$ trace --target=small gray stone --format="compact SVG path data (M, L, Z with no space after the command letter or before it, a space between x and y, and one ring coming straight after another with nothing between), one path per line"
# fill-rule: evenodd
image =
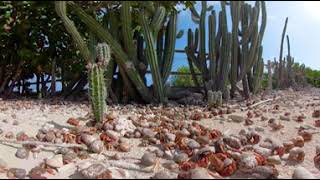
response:
M292 179L318 179L314 177L314 175L305 168L301 166L297 167L294 171L293 176L292 174Z
M277 155L273 156L269 156L267 159L267 163L268 162L272 164L278 165L281 164L281 158Z
M260 132L264 132L266 130L262 127L258 126L256 128L255 126L255 131Z
M149 129L145 128L142 130L142 135L143 133L144 137L150 138L154 138L155 137L157 133L156 133Z
M173 173L167 170L163 170L157 173L152 177L150 178L153 179L175 179L177 178L177 174L175 173Z
M184 153L178 153L180 154L175 154L173 160L177 163L184 162L182 161L187 161L188 159L188 155Z
M15 177L19 179L24 179L25 178L27 173L26 170L17 168L13 168L9 169L9 172L13 174L14 176Z
M18 126L19 124L20 123L16 120L14 120L13 123L14 126Z
M94 142L90 144L90 150L95 153L101 153L104 149L104 144L103 142L99 140L95 140Z
M192 149L196 149L200 148L200 144L196 141L192 139L190 139L188 143L187 142L188 147Z
M144 154L141 159L141 164L145 166L150 166L155 164L156 160L157 159L156 154L147 152L147 153Z
M292 119L288 116L286 116L280 115L280 120L289 121Z
M84 178L91 179L96 179L97 177L98 176L103 173L106 169L102 164L94 164L92 165L91 165L87 168L80 171L80 173Z
M167 139L171 142L174 142L176 137L176 135L171 133L166 133L165 135Z
M110 130L107 130L106 132L107 136L108 136L113 139L116 139L114 140L118 141L119 137L118 133L114 131Z
M23 148L19 148L16 153L15 156L18 158L22 159L26 159L27 158L29 153L28 152L27 150Z
M214 179L214 177L212 177L209 173L207 169L203 168L197 168L193 169L189 171L190 179Z
M228 118L230 118L232 121L237 122L239 123L244 121L246 119L242 116L238 115L229 115Z

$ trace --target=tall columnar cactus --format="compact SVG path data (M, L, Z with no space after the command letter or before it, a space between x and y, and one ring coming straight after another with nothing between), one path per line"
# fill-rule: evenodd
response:
M57 13L61 18L67 30L71 35L76 44L80 51L80 52L87 63L88 72L89 88L89 95L91 100L91 104L95 120L98 121L103 121L103 116L106 110L106 94L107 94L105 82L104 73L106 67L110 59L110 51L109 46L105 43L97 45L95 50L95 45L96 41L93 35L91 33L90 40L90 45L88 49L88 47L77 30L75 26L71 20L67 17L66 8L66 2L60 1L55 1L55 8Z
M116 63L123 68L128 76L143 99L147 102L151 102L153 101L152 97L149 92L149 91L136 68L133 62L126 52L123 49L120 43L112 36L110 32L106 29L97 21L92 17L85 12L82 8L73 2L71 1L67 1L69 2L61 2L64 3L68 3L69 7L73 9L75 13L79 18L97 37L98 38L102 41L107 42L110 47L113 53L116 58L115 59Z
M287 25L288 21L288 16L285 21L284 28L283 27L281 42L280 47L279 62L279 72L278 76L279 75L278 79L279 79L277 86L278 89L281 85L281 83L283 79L283 66L284 68L283 61L283 45L286 32Z
M99 43L96 47L96 57L92 63L88 66L88 71L89 91L89 95L91 102L92 110L96 121L102 121L105 113L106 111L106 100L107 94L104 73L108 63L109 63L111 55L110 54L110 50L109 46L105 43Z
M176 38L180 38L184 31L180 31L177 35L177 13L173 12L168 16L164 7L158 6L159 7L150 9L154 9L154 13L150 15L150 13L146 12L148 10L143 10L139 16L143 31L144 39L145 37L146 47L145 51L147 60L150 65L151 69L152 78L157 98L159 102L165 102L166 92L165 88L165 84L168 78L172 68ZM150 2L146 5L154 8L154 3ZM169 19L167 25L168 26L163 26L167 18Z

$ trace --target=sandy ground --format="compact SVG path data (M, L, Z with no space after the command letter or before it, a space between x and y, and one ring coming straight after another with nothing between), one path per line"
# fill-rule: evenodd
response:
M35 136L38 131L44 123L49 123L62 126L70 126L66 122L69 117L84 117L89 111L89 106L85 103L79 103L59 102L61 103L50 102L23 100L8 101L0 100L0 128L3 132L1 137L8 132L12 132L15 134L22 131L26 132L29 136ZM312 112L315 110L320 110L320 89L310 89L296 92L290 91L278 91L274 93L282 99L275 102L267 103L257 107L257 109L266 109L269 111L263 115L272 118L279 119L279 116L287 112L291 112L291 117L303 114L307 117L302 123L297 122L292 119L289 121L280 121L285 127L278 131L273 131L267 126L268 121L261 121L260 118L253 118L254 123L251 127L261 126L265 131L260 133L266 137L274 137L283 142L291 139L297 136L297 127L306 124L314 127L315 118L312 118ZM22 145L8 144L0 144L0 158L7 163L9 168L21 168L28 171L42 162L44 158L49 158L54 155L53 151L42 151L37 158L30 157L26 160L22 160L15 157L16 149ZM303 148L306 154L304 162L297 164L287 164L283 160L281 165L277 165L277 169L281 172L279 178L291 178L295 167L300 165L306 168L316 176L320 178L320 171L314 167L313 159L315 155L315 149L316 145L320 145L320 134L314 134L311 142L307 142ZM153 146L139 147L141 139L131 139L127 141L132 147L130 152L126 153L121 153L113 151L106 152L106 154L111 156L117 153L124 158L115 163L138 163L143 154L149 149L157 149ZM229 130L234 134L238 134L239 130L249 128L242 123L229 122L226 118L219 120L222 118L213 118L211 119L204 119L199 122L209 128L218 129L223 132ZM72 164L64 168L60 172L55 175L46 175L47 178L80 178L75 172L76 166ZM136 170L137 171L128 170L129 178L150 178L154 173L147 173ZM103 155L92 155L91 161L107 164L114 162ZM280 106L280 111L276 113L272 113L272 109L276 103ZM240 111L240 108L236 108L235 114L246 115L247 111ZM0 172L0 178L7 178L6 174ZM111 111L118 109L120 107L116 106L108 109ZM13 125L15 121L18 122L18 125ZM126 114L121 117L127 117L128 114ZM314 129L320 131L320 127ZM308 105L306 104L313 104L313 106ZM80 159L77 163L81 163Z

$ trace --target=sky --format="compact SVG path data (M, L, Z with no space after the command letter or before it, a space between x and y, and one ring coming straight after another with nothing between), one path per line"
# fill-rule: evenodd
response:
M291 54L294 58L296 62L303 63L310 68L320 70L320 63L318 59L320 56L320 2L316 1L266 1L267 15L267 24L264 36L263 43L264 50L263 53L263 58L265 61L274 59L274 57L279 58L281 38L283 28L286 17L289 18L286 32L289 35L290 41ZM180 39L177 40L176 49L184 49L187 42L187 34L188 28L194 29L199 26L192 22L190 11L186 10L187 11L181 11L178 17L178 30L184 30L184 36ZM176 53L173 70L175 70L182 65L187 65L186 56L183 54ZM220 11L220 3L217 1L208 1L208 5L213 5L216 12ZM287 44L285 38L284 45L284 50L283 54L287 55ZM198 1L195 7L200 13L201 7L201 3ZM231 24L228 24L230 32ZM250 4L254 4L254 1L251 1ZM177 9L181 9L182 7L177 7ZM229 23L232 20L228 19Z

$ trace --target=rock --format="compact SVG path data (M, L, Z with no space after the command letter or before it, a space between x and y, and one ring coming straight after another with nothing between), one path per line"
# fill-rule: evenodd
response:
M291 120L290 116L288 116L280 115L280 120L289 121Z
M292 179L318 179L314 177L314 175L305 168L301 166L297 167L294 171L293 176L292 174Z
M84 178L91 179L95 179L100 175L105 172L106 168L101 164L95 164L91 165L87 168L81 170L80 173Z
M164 156L164 152L162 150L158 149L154 150L153 153L155 153L157 157L162 158Z
M305 157L305 153L302 148L296 147L290 150L288 159L294 161L299 162L303 162Z
M194 168L196 169L191 169L189 172L190 179L214 179L209 173L207 169L203 168Z
M239 123L245 121L245 118L243 116L237 115L229 115L228 118L229 118L233 121Z
M301 130L303 131L299 131L298 134L303 137L303 138L305 142L313 140L312 139L312 133L308 132L309 131Z
M172 151L168 150L166 151L164 151L164 158L169 160L173 160L174 159L174 155Z
M223 139L224 143L231 147L236 149L240 149L241 148L241 144L240 140L234 137L228 136L230 137L224 137Z
M141 160L141 164L145 166L150 166L155 164L157 159L156 155L153 153L146 152L142 157Z
M107 130L106 133L109 138L110 136L110 138L115 140L116 141L120 140L119 139L119 134L116 132L111 130Z
M142 132L143 136L149 138L154 138L155 137L157 133L156 133L149 129L145 128L142 130Z
M165 133L165 137L171 142L174 142L176 137L176 135L171 133Z
M134 133L134 137L137 138L141 138L142 135L141 134L139 131L135 131Z
M275 167L271 166L258 166L254 168L251 173L252 174L254 178L259 179L278 179L279 173L279 172Z
M172 172L165 170L161 170L163 171L158 172L152 177L150 178L153 179L175 179L177 178L177 174L176 173L172 173Z
M254 147L254 151L259 154L265 157L266 158L272 155L272 150L270 149L257 146L258 147Z
M69 124L73 126L79 126L80 122L80 121L75 118L72 117L68 119L67 122Z
M29 154L27 150L23 148L19 148L16 153L15 156L18 158L22 159L26 159L27 158Z
M203 145L206 145L210 143L211 142L209 137L207 136L200 136L197 138L197 142L198 142Z
M100 154L98 153L101 153L104 149L104 143L100 140L95 140L95 141L91 143L89 148L92 152Z
M111 178L109 179L129 179L130 177L130 176L129 172L123 169L122 169L115 167L111 167L106 170L111 174ZM108 178L103 178L106 179Z
M123 152L129 152L130 150L130 145L128 143L122 142L124 143L120 143L119 148L120 151Z
M247 152L245 152L241 154L239 163L239 170L245 171L250 170L251 170L257 166L258 164L258 163L254 154Z
M196 149L200 148L200 144L196 141L192 139L191 138L187 144L190 149Z
M301 136L297 136L297 137L292 139L292 141L294 145L295 146L299 147L303 147L304 145L304 138Z
M262 127L258 126L256 128L255 126L255 131L260 132L264 132L266 130Z
M5 134L5 138L10 139L14 139L14 133L13 132L9 132Z
M111 111L113 112L108 113L106 116L107 119L110 120L114 120L119 117L118 116L115 112Z
M68 153L64 155L63 156L63 160L64 164L68 164L74 162L77 157L77 154L73 152L69 153Z
M2 135L4 131L0 128L0 135Z
M88 146L96 140L97 140L97 138L93 136L88 134L82 133L81 135L81 139L84 143L85 144Z
M268 163L277 165L281 164L281 160L279 156L275 155L276 156L269 156L267 159L267 161Z
M187 154L183 153L177 153L176 155L175 153L173 160L177 163L184 162L182 161L187 161L189 159Z
M47 165L53 168L59 168L63 166L64 165L63 162L63 157L60 153L59 155L57 155L50 159L46 159L46 165Z
M38 178L43 176L41 175L44 174L47 172L45 168L37 166L37 167L32 168L29 172L28 175L31 179L46 179L45 177L43 178Z
M56 137L54 132L53 131L49 131L45 136L45 140L48 142L54 142L54 140Z
M27 174L26 170L17 168L12 168L8 170L8 174L9 174L13 175L14 177L19 179L23 179L25 178ZM11 177L9 175L7 176Z
M189 136L191 134L188 130L184 128L185 129L183 129L180 131L178 133L184 136Z
M14 126L18 126L19 124L20 123L16 120L14 120L13 123Z

